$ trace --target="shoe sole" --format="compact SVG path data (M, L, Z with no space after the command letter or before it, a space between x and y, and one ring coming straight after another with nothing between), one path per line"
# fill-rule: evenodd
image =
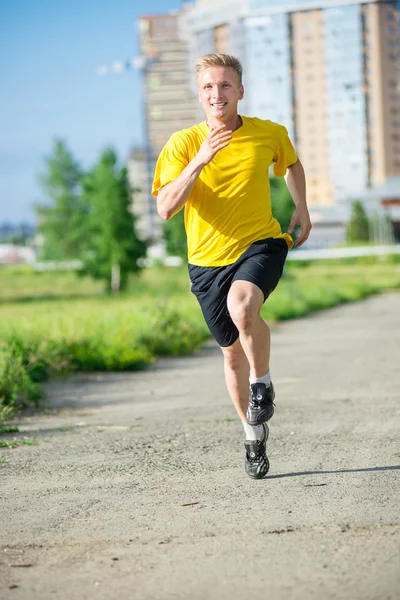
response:
M266 457L266 470L259 474L254 474L254 475L246 471L245 471L248 476L253 479L263 479L268 474L270 466L269 460L267 456Z
M272 410L272 413L267 419L263 420L259 421L261 420L250 421L247 417L247 423L250 425L254 426L261 425L266 423L271 419L274 414L274 407Z

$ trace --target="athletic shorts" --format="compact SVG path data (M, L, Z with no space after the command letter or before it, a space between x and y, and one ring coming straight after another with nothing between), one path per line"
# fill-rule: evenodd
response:
M260 288L264 295L264 302L277 285L282 275L288 248L285 240L278 238L268 238L254 243L231 265L216 267L206 267L193 265L189 263L188 267L191 284L191 290L197 298L210 332L221 347L227 347L233 344L239 337L238 331L230 316L227 306L227 297L233 281L240 280L248 281Z

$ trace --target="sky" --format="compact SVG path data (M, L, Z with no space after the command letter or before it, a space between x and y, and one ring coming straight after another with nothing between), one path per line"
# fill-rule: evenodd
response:
M44 199L38 181L38 175L44 172L45 159L51 152L53 141L56 137L63 139L75 158L85 168L90 168L105 147L112 145L124 162L131 148L143 142L144 134L140 90L140 74L133 70L99 76L95 70L102 65L110 65L117 60L126 60L139 55L139 45L137 18L143 14L164 14L180 8L181 0L147 0L145 13L136 0L0 0L0 223L35 223L34 204Z

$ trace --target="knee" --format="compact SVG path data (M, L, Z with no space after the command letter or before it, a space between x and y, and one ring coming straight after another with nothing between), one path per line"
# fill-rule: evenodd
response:
M238 301L232 301L228 306L229 312L232 319L239 331L245 332L251 329L255 321L256 315L253 307L251 302L245 298Z

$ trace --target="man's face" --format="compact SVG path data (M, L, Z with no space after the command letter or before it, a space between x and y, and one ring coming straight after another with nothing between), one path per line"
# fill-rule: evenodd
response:
M199 99L208 118L212 117L224 121L237 114L237 105L239 100L243 98L244 90L243 86L239 85L238 76L232 68L220 66L213 66L199 72L197 77L199 90Z

